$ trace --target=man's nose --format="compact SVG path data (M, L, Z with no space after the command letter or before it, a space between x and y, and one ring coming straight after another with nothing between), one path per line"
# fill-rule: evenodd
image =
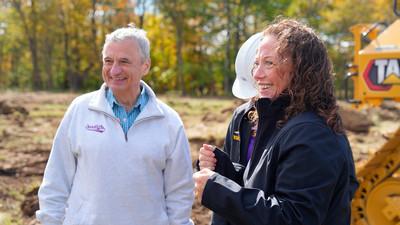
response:
M110 75L115 76L113 75L117 75L122 72L122 69L118 64L114 63L110 71Z

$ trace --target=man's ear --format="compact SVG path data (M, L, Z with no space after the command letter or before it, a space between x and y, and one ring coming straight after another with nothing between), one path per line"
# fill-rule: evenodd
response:
M150 70L151 65L151 61L152 60L148 59L142 64L142 70L143 76L147 75Z

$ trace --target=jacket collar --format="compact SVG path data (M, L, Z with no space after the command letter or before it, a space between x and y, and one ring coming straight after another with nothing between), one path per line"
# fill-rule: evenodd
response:
M140 114L138 115L137 120L149 117L161 117L165 116L165 112L161 107L154 92L145 82L141 80L140 85L145 88L149 98L148 102ZM95 94L93 98L90 100L88 108L91 110L100 111L109 115L115 117L111 107L108 103L106 97L106 88L108 88L104 82L100 88Z
M284 115L284 111L289 104L290 104L290 100L289 96L285 95L278 97L276 100L272 101L271 99L267 98L261 98L257 100L256 105L257 110L259 115L259 118L267 118L276 117L275 119L280 119L277 117L282 117Z

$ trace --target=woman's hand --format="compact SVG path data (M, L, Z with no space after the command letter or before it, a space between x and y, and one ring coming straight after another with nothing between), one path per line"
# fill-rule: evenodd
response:
M206 168L193 174L193 179L195 183L195 194L196 198L198 198L200 202L202 201L202 197L204 189L208 179L212 176L215 172L207 168Z
M199 155L199 164L200 170L207 168L211 170L215 170L216 165L217 161L214 154L215 146L210 145L206 144L202 144L204 145L200 148Z

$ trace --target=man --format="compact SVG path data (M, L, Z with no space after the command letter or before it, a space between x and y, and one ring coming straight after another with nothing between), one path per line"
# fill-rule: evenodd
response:
M151 88L140 79L149 72L150 65L150 46L145 31L132 27L118 29L107 35L103 49L103 63L102 76L105 83L99 90L76 98L69 107L57 131L39 192L40 210L36 212L38 220L44 225L74 225L78 224L91 225L142 225L146 224L157 225L193 224L190 217L193 200L193 188L191 160L188 143L181 120L176 112L157 99Z

